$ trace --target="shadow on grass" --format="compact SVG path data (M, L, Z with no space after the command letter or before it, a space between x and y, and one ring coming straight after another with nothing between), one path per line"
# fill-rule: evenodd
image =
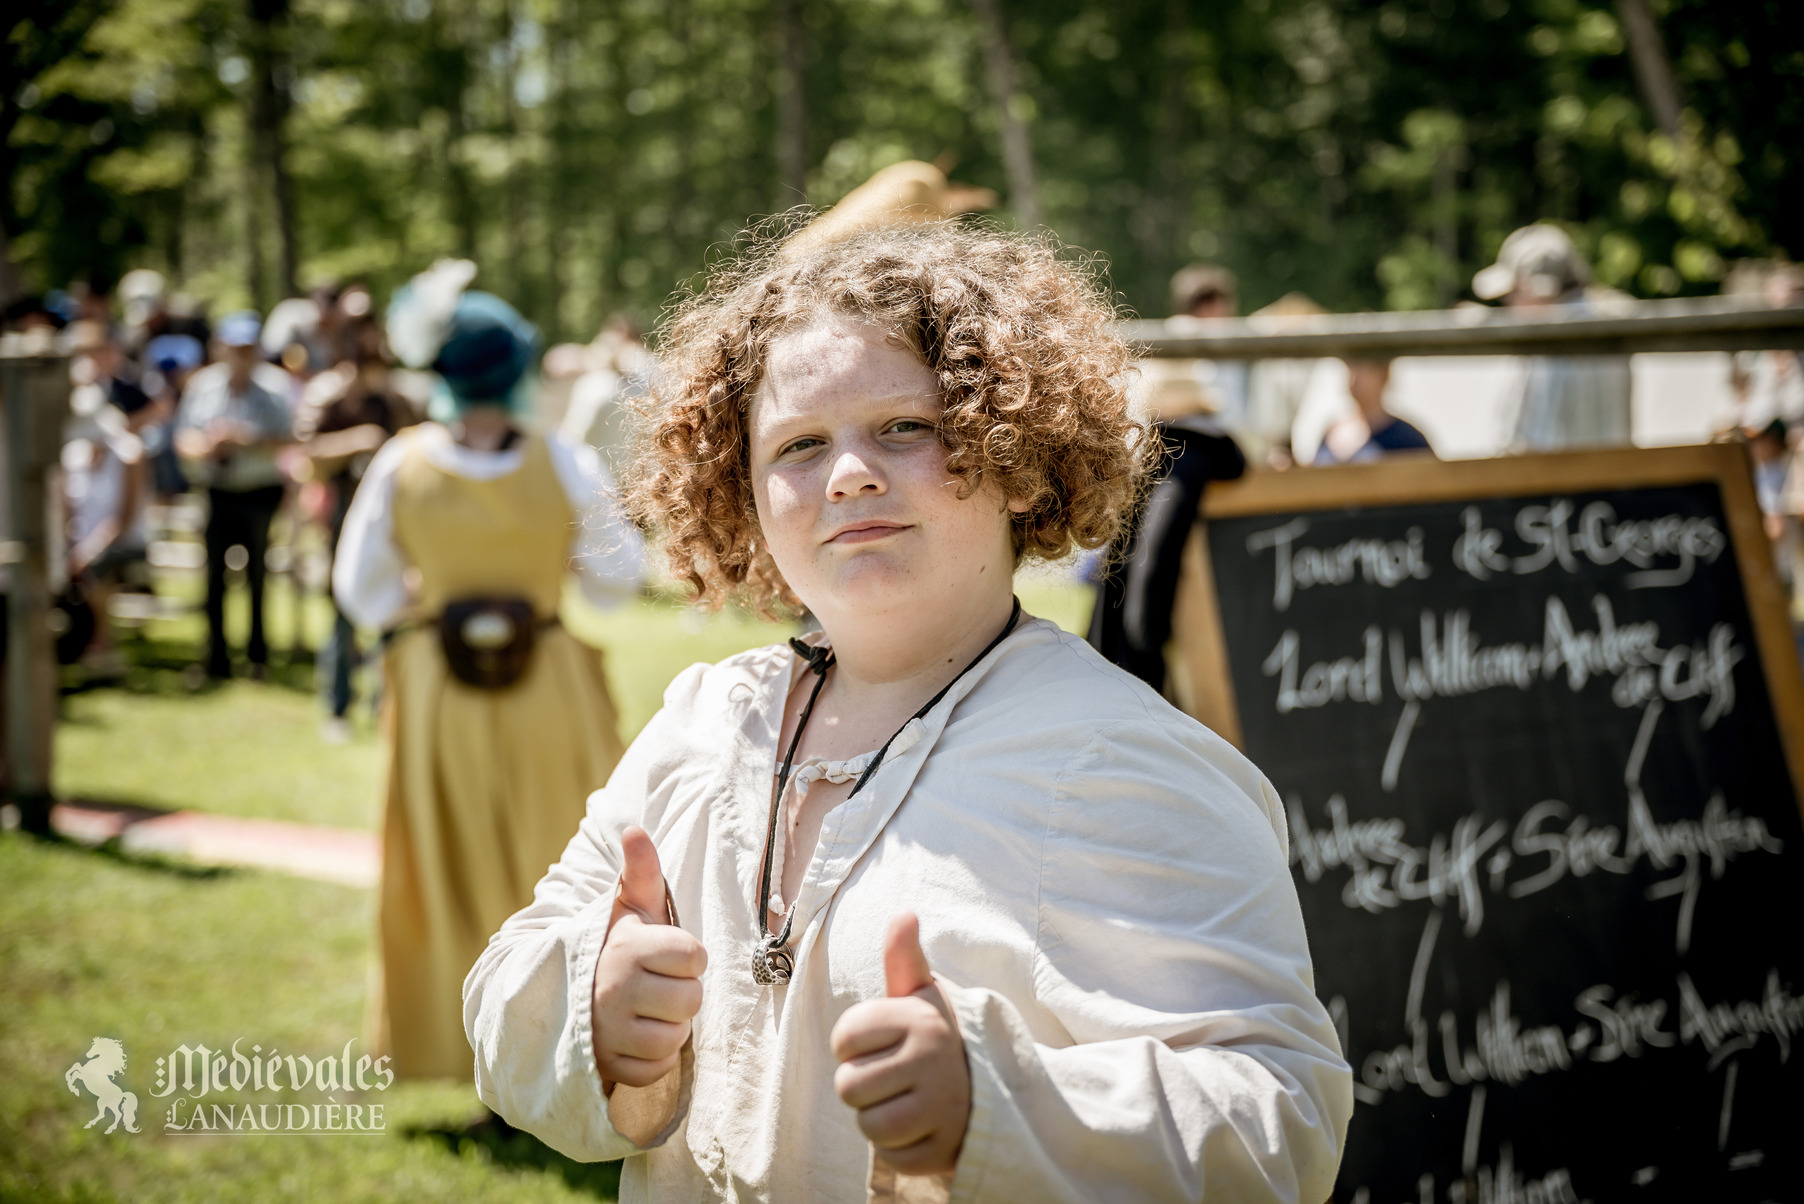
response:
M230 876L237 872L233 867L199 864L149 851L128 849L118 835L96 843L80 841L58 833L46 834L22 831L21 833L43 844L99 857L121 865L194 881L214 880ZM161 814L129 804L110 804L119 808ZM83 805L89 805L89 800L83 800Z
M618 1196L621 1162L581 1163L556 1152L530 1134L516 1128L492 1114L471 1124L409 1127L400 1130L409 1139L435 1142L457 1157L475 1155L496 1166L513 1169L549 1172L559 1175L569 1188L602 1200L615 1201Z
M122 671L96 675L79 666L61 666L60 693L66 696L107 689L119 689L139 695L188 696L211 692L225 683L205 675L205 647L191 640L155 638L136 632L124 632L119 635L118 648L123 662ZM270 663L262 669L264 682L306 695L315 692L316 652L301 646L270 648ZM240 652L233 655L233 677L250 677L253 668Z

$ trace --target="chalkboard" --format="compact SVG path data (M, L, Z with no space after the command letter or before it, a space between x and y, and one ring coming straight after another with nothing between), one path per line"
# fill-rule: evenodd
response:
M1356 1077L1356 1107L1334 1200L1343 1204L1790 1200L1804 1193L1804 844L1796 785L1804 687L1741 448L1714 446L1460 463L1408 462L1258 475L1210 492L1190 552L1175 621L1192 710L1241 746L1270 778L1288 809L1291 854L1318 979Z

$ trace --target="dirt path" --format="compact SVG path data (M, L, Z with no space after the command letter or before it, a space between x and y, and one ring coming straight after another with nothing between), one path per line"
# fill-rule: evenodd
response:
M183 859L197 864L251 867L355 887L373 888L379 879L380 838L369 832L274 820L244 818L189 811L168 811L73 800L55 805L51 818L53 828L61 835L84 844L96 845L117 838L125 851Z

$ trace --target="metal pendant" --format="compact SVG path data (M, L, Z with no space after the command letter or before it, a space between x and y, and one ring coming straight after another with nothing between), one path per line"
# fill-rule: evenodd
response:
M773 934L762 939L754 949L752 957L752 969L754 981L761 985L771 985L789 982L793 971L793 958L782 942L781 934Z

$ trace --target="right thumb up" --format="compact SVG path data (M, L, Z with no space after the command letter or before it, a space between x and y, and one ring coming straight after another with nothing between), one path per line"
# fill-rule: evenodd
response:
M610 920L610 930L625 914L633 914L644 924L663 925L669 922L667 904L666 886L656 848L650 836L640 827L628 826L622 834L623 869Z

